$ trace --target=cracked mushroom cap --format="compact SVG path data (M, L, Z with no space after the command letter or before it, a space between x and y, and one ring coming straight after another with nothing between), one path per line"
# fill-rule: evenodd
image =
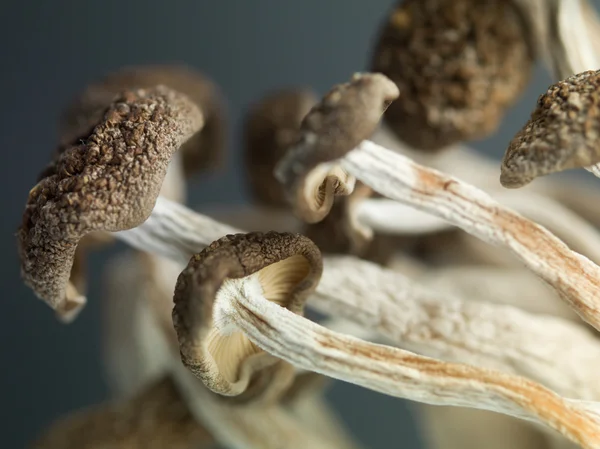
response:
M65 150L50 167L44 171L44 178L30 191L22 223L18 231L18 244L21 261L21 273L26 284L66 320L73 317L85 302L85 296L71 280L71 272L80 239L89 233L101 231L114 232L134 228L146 220L152 211L173 153L202 126L203 118L199 108L185 96L163 86L151 89L130 91L117 98L107 111L103 120L82 143Z
M265 298L287 308L296 314L302 314L307 297L314 291L320 279L322 271L322 261L320 251L311 240L299 234L270 232L229 235L216 241L191 259L187 267L178 278L174 296L173 322L178 336L182 361L210 390L225 396L235 396L236 401L247 401L257 398L277 397L287 389L293 380L294 371L292 366L268 354L251 342L245 335L227 316L227 310L236 307L235 296L242 294L243 289L255 282L259 285Z
M179 152L182 159L184 174L190 176L198 171L209 170L222 164L225 152L227 125L223 98L216 84L203 74L188 67L177 65L151 65L127 67L121 69L88 86L64 111L59 124L59 134L61 138L61 147L69 147L88 135L100 120L117 95L123 92L140 88L149 89L163 85L188 96L200 109L204 118L204 126L184 144Z
M372 57L371 69L386 75L395 82L402 93L401 97L388 108L383 119L399 138L414 148L435 151L462 141L482 138L496 131L507 108L512 105L525 89L532 73L534 53L528 29L518 10L511 1L451 0L403 0L391 10L382 26Z
M587 71L572 76L549 87L546 93L539 97L536 108L527 123L516 135L510 143L502 160L500 182L504 187L515 188L524 186L537 177L569 169L588 167L600 163L600 71Z
M323 219L329 212L333 204L334 196L350 194L354 188L355 179L349 175L336 164L336 160L341 158L374 132L384 111L399 94L397 87L385 75L374 73L354 74L350 82L338 85L328 92L318 104L314 106L302 121L298 140L288 151L276 168L276 177L282 184L297 216L308 223L314 223Z
M289 204L279 181L275 178L274 171L277 164L287 151L297 140L302 121L319 99L309 89L293 88L288 88L271 93L252 106L247 115L244 127L244 166L251 194L257 202L263 205L279 208L287 208Z

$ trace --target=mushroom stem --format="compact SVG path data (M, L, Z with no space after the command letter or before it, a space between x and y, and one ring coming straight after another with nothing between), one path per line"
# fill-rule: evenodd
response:
M389 395L436 405L463 406L489 410L541 423L558 431L568 438L586 448L600 448L600 417L591 408L600 406L569 400L536 383L521 377L466 365L442 362L399 349L370 343L330 331L306 319L296 315L263 298L259 283L246 280L240 289L244 292L238 296L230 309L230 318L253 342L267 351L299 367L362 386Z
M330 449L334 447L342 449L355 449L351 447L335 446L331 440L321 434L317 435L298 420L293 414L277 404L269 406L251 404L247 405L233 405L228 403L202 386L198 379L180 363L174 363L174 378L193 415L206 426L219 443L231 449L279 449L283 447L287 449Z
M325 257L323 276L315 294L307 303L320 312L351 321L386 337L387 341L406 349L452 362L462 362L524 376L541 383L568 397L593 400L600 399L600 388L594 387L596 375L594 361L600 359L600 343L585 327L558 317L533 314L512 306L463 299L438 289L425 288L426 283L414 282L398 273L349 256ZM513 303L519 303L519 285L511 278L508 283L513 289ZM562 354L558 360L555 354Z
M600 213L596 212L595 208L589 208L590 204L600 201L600 189L594 188L594 184L573 180L564 183L564 179L550 178L538 178L536 183L531 184L520 190L518 196L511 196L498 180L498 161L483 155L465 145L457 145L435 154L424 153L416 151L397 138L385 125L381 125L370 140L377 144L409 158L419 164L424 165L456 177L489 193L497 199L514 198L516 202L528 208L535 207L532 203L536 203L541 196L554 201L574 212L597 227L600 227ZM550 226L558 217L552 217L551 222L543 222L543 226ZM526 211L517 210L537 221L539 217L529 216ZM589 171L593 172L593 167L588 167ZM508 204L518 209L517 205Z
M592 6L588 4L588 0L549 0L551 14L556 18L550 28L551 36L549 42L554 74L557 79L564 79L576 73L580 73L589 70L597 70L600 66L600 54L596 51L595 42L600 36L598 32L598 18Z
M414 208L389 199L374 199L370 198L362 201L357 205L357 219L362 225L372 229L375 233L396 234L423 234L435 232L451 228L451 224L444 220L429 214L420 211Z
M129 230L116 232L115 236L137 249L172 259L186 265L191 255L199 251L212 242L227 234L234 234L242 231L199 214L184 206L159 196L151 215L144 223L137 227Z
M341 162L343 168L380 194L445 219L469 233L489 243L508 248L530 269L558 291L563 299L586 321L600 330L600 304L596 294L600 287L600 268L584 256L572 251L560 240L544 228L528 220L512 210L501 205L484 192L457 179L416 164L409 159L368 141L363 141L359 147L346 155Z

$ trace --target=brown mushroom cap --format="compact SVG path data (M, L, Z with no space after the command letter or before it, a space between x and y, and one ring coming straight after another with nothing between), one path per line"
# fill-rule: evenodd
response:
M549 87L546 93L539 97L536 108L533 112L530 119L509 144L502 162L500 182L504 187L517 188L527 184L537 177L569 169L587 167L600 162L600 71L587 71L572 76Z
M215 440L205 428L198 424L183 400L174 383L170 378L164 378L143 389L139 394L127 402L103 405L80 411L61 419L31 446L35 449L108 449L190 449L215 447Z
M277 166L276 171L277 179L282 182L297 215L306 222L313 223L320 221L327 215L332 206L334 196L352 193L355 180L332 162L342 157L374 132L384 111L399 94L397 87L382 74L368 74L355 74L350 82L338 85L325 95L319 104L314 106L302 122L298 140L289 150Z
M188 67L177 65L151 65L143 66L125 67L88 86L65 110L59 124L59 132L62 147L68 147L78 142L82 137L86 137L102 118L106 110L121 92L142 88L147 89L163 85L188 96L200 109L204 117L204 126L182 146L180 151L185 175L189 176L198 171L212 169L223 163L225 153L227 125L225 117L225 110L221 93L215 83L201 73Z
M320 251L309 239L299 234L269 232L229 235L216 241L191 259L187 267L178 278L174 296L173 322L178 336L183 363L213 391L225 396L235 396L237 401L277 396L285 391L293 379L293 368L288 364L268 354L254 344L238 328L222 330L218 326L224 307L232 307L227 296L232 294L232 281L252 276L260 282L264 297L298 314L302 314L306 299L315 289L322 272L322 263Z
M262 205L280 208L287 208L289 204L284 192L274 174L275 167L291 145L296 142L302 121L319 98L309 89L291 88L277 91L271 93L252 106L247 115L244 125L244 166L250 190L256 202Z
M402 93L401 97L389 107L384 116L384 120L401 140L418 149L437 150L462 141L483 138L496 130L507 108L514 103L529 81L533 65L533 50L525 22L512 1L500 0L489 1L473 0L405 0L398 3L390 13L382 27L372 58L372 70L385 74L396 83Z
M70 274L79 240L88 233L98 231L114 232L136 227L148 218L156 202L171 156L189 137L202 127L202 114L195 104L183 95L163 86L152 89L129 92L118 98L105 114L104 119L81 144L64 151L52 165L44 171L45 176L30 192L18 237L22 276L27 285L61 315L68 317L80 309L83 304L82 294L70 280Z

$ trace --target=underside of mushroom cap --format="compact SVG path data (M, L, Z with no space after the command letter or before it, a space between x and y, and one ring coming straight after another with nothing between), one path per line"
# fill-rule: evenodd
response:
M59 133L62 147L74 145L81 138L87 136L101 119L107 109L122 92L140 88L149 90L161 84L189 97L200 109L204 118L204 126L184 144L179 152L182 158L182 163L185 175L190 176L196 172L213 169L223 164L225 153L227 129L226 111L221 92L216 84L200 72L182 65L149 65L125 67L88 86L64 111L59 124Z
M396 83L402 96L388 108L383 119L400 139L417 149L433 151L442 149L462 141L483 138L496 130L507 108L515 102L527 85L533 68L533 49L527 27L517 8L509 1L453 0L403 0L394 6L383 25L372 55L371 70L383 73Z
M321 254L315 244L307 238L299 234L268 232L230 235L220 239L192 258L187 267L178 278L174 296L173 322L178 336L183 363L213 391L225 396L236 396L237 401L246 401L259 397L272 396L284 391L293 379L293 369L287 364L271 356L256 346L233 324L227 322L227 309L238 306L234 297L241 294L242 282L252 280L258 282L265 298L287 308L296 314L302 314L306 299L315 289L322 272Z
M289 205L285 194L274 174L274 169L291 145L297 141L300 128L303 119L318 100L317 96L311 90L299 88L289 88L276 91L269 94L252 106L246 118L244 126L244 167L250 190L254 200L262 205L286 209Z
M537 177L569 169L586 167L600 163L600 71L588 71L572 76L551 86L544 95L539 97L536 108L532 114L530 119L509 144L502 162L500 182L504 187L517 188L526 185Z
M312 108L302 122L298 140L288 151L276 168L276 177L282 183L298 217L309 223L314 223L323 219L332 207L334 196L350 194L353 190L355 179L342 170L336 162L374 132L384 111L399 95L397 87L384 75L376 73L356 73L350 82L338 85L328 92L319 103Z
M42 299L61 314L73 314L81 305L82 293L69 281L78 242L86 234L96 231L114 232L135 227L147 219L153 208L172 155L203 123L201 111L187 97L163 86L152 89L127 92L117 99L105 114L104 119L81 144L64 151L53 164L44 171L45 177L30 191L18 237L22 276L26 284Z

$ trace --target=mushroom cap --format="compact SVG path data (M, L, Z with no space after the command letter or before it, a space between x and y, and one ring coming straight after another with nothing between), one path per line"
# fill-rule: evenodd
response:
M507 108L515 102L525 88L530 78L533 66L534 52L527 26L516 6L510 1L452 0L405 0L395 4L382 27L372 56L371 69L386 75L396 83L402 93L401 97L387 109L383 119L400 139L415 148L434 151L462 141L483 138L496 130Z
M269 94L252 106L247 115L244 125L244 166L251 194L259 204L279 208L287 208L289 204L279 182L275 177L274 172L275 167L291 145L296 142L302 121L315 103L319 100L311 90L299 88L289 88L276 91Z
M273 397L283 393L293 380L293 368L288 364L270 355L255 345L236 327L226 322L226 309L236 306L231 304L232 296L239 293L239 280L258 279L264 297L298 314L302 314L307 296L313 292L321 277L322 263L320 251L311 240L299 234L269 232L228 235L214 242L200 253L194 256L179 277L176 285L174 297L173 322L178 336L182 361L210 390L225 396L236 396L235 400L243 402L258 398Z
M81 144L63 151L56 161L44 171L44 177L30 192L18 235L22 277L27 285L61 315L69 317L83 306L83 295L70 280L71 270L79 241L87 234L98 231L114 232L133 228L145 221L152 211L173 153L203 125L202 115L198 107L185 96L163 86L151 89L128 92L117 98L105 114L104 119Z
M184 144L179 152L182 158L184 174L189 177L196 172L215 168L223 163L225 154L227 127L224 102L218 86L202 73L182 65L150 65L125 67L90 85L76 97L63 113L59 125L60 144L63 149L77 143L82 137L86 137L102 118L107 109L113 102L116 96L123 92L140 88L149 89L163 85L188 96L200 109L204 117L204 126Z
M546 93L540 96L530 119L509 144L502 161L500 181L504 187L517 188L527 184L537 177L569 169L587 167L600 162L600 71L587 71L572 76L549 87Z
M356 74L352 78L350 82L334 86L310 111L302 121L298 140L288 151L276 168L276 177L283 184L288 198L291 202L298 217L309 223L314 223L323 219L332 207L334 196L341 195L348 195L354 188L355 179L342 170L335 162L372 134L378 125L380 117L389 105L399 94L398 88L384 75L376 73Z
M38 449L84 449L129 448L161 449L167 447L171 449L189 449L201 447L208 448L216 444L214 437L195 419L171 378L163 378L145 387L135 396L129 400L116 403L108 403L79 411L59 420L30 447Z

